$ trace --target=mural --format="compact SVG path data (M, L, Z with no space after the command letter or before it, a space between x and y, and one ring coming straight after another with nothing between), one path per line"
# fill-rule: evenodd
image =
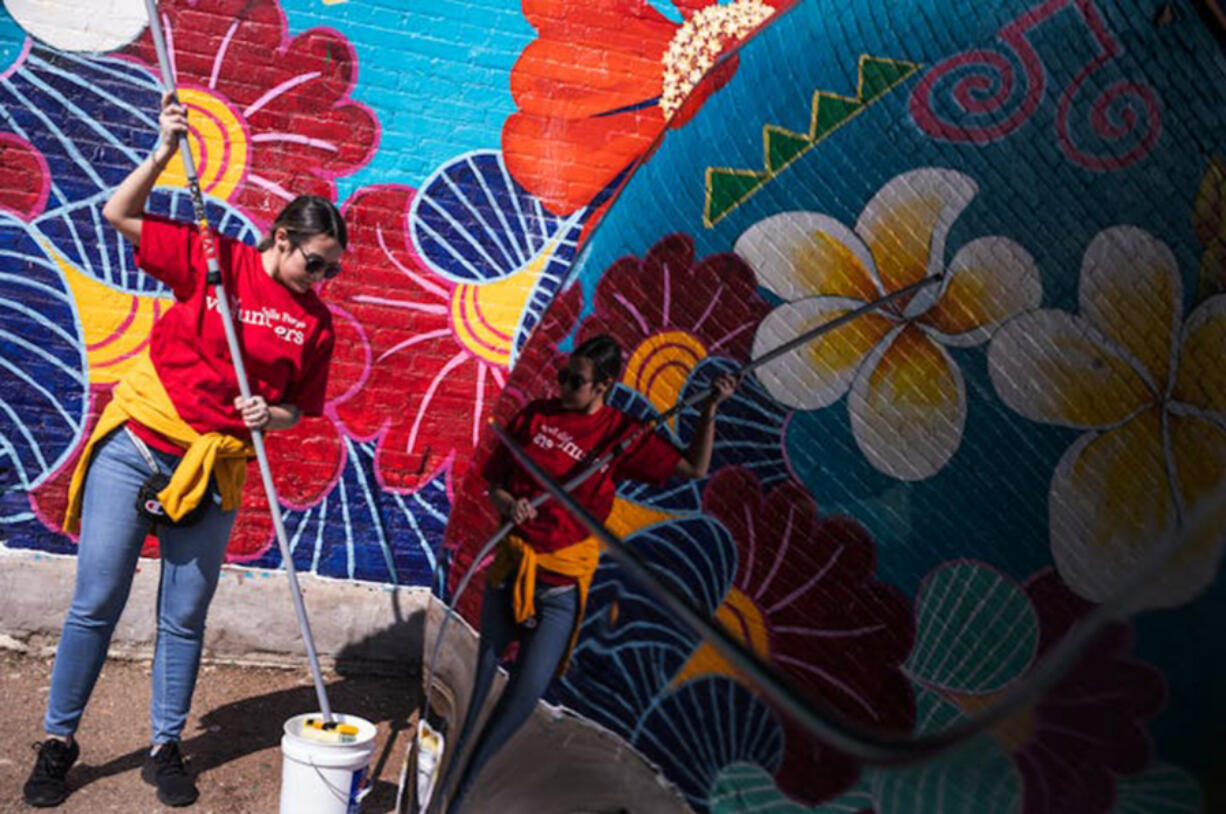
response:
M600 330L618 336L628 352L615 402L644 417L662 414L722 370L736 369L802 332L930 276L941 283L838 329L755 370L719 417L713 474L700 484L623 488L608 525L674 586L803 691L859 722L898 732L941 732L1030 678L1057 640L1124 581L1165 534L1221 496L1226 300L1219 282L1222 212L1221 93L1194 91L1226 64L1193 6L1057 2L1011 2L991 11L967 4L798 4L738 49L735 74L693 114L678 116L608 209L527 351L556 363L571 345ZM753 693L749 682L610 561L599 568L575 659L552 697L622 735L660 765L698 811L1107 812L1213 810L1218 723L1204 716L1221 701L1198 660L1223 661L1209 618L1220 601L1221 522L1211 521L1144 590L1140 606L1167 610L1108 627L1039 702L954 754L906 768L866 766L818 742ZM447 529L455 577L493 525L470 482ZM547 375L516 367L500 412L551 390ZM659 430L684 445L694 421L685 411Z
M1226 83L1218 3L1058 0L866 3L758 0L439 0L420 10L309 0L162 0L211 220L223 233L253 242L285 199L309 191L339 202L352 229L345 273L322 286L339 331L325 414L268 440L296 566L319 576L428 587L447 597L494 524L476 472L493 444L485 424L548 392L569 347L596 332L613 333L628 351L614 404L649 418L808 328L930 276L942 282L757 369L720 413L712 474L701 482L622 488L608 525L667 579L799 688L857 722L897 732L940 732L1026 680L1056 641L1122 583L1162 536L1215 501L1226 478ZM610 561L598 570L575 659L551 697L624 737L663 770L698 812L1193 812L1221 806L1223 671L1221 535L1189 539L1141 597L1147 612L1107 628L1038 703L960 751L915 767L868 767L814 739L754 693L748 681ZM84 438L170 301L99 215L110 190L153 147L160 86L140 2L4 2L0 31L0 532L5 547L72 555L76 543L58 530L67 481ZM281 567L262 491L247 489L228 559L261 567ZM190 218L180 167L170 167L153 196L156 211ZM697 416L684 410L659 430L684 445ZM474 618L477 591L460 608Z

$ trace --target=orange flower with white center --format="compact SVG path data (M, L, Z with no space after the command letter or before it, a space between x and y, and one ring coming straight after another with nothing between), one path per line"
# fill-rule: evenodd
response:
M659 105L665 118L671 117L679 109L689 94L715 64L729 42L738 42L770 17L773 12L772 7L758 0L738 0L728 5L713 5L699 10L677 30L664 56L663 85Z
M736 0L722 5L711 0L674 0L683 22L672 22L644 0L597 0L580 8L563 0L523 0L524 15L540 35L523 52L511 72L511 89L518 111L506 120L503 131L503 150L510 173L551 211L563 215L586 205L648 150L666 126L680 127L736 72L737 62L733 49L783 5L783 0Z
M1175 256L1164 243L1140 228L1120 225L1100 232L1087 248L1080 274L1078 315L1045 308L1016 318L995 335L989 350L989 372L999 396L1013 409L1034 421L1087 430L1063 455L1052 478L1049 500L1051 546L1060 577L1080 596L1098 603L1111 596L1144 557L1226 483L1226 294L1208 298L1182 321L1183 292ZM1141 602L1150 607L1178 605L1191 599L1215 578L1226 515L1209 522L1199 524L1158 579L1145 589Z
M877 470L908 482L931 477L946 465L960 444L967 411L963 374L945 347L968 347L984 343L998 326L1017 313L1038 304L1041 294L1040 278L1031 256L1015 242L999 236L978 238L964 245L946 266L945 243L952 224L978 192L973 179L948 169L924 168L894 177L870 200L852 230L828 215L808 212L786 212L756 223L737 240L736 251L755 271L759 283L787 302L768 315L756 330L754 358L823 323L931 276L943 276L942 282L861 317L758 369L757 377L776 400L794 409L815 410L829 406L847 394L852 430L859 449Z

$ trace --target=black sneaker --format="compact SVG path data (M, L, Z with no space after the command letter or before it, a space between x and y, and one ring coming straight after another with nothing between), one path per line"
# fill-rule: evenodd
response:
M55 807L64 801L68 795L67 773L79 756L80 750L75 740L69 744L52 737L41 743L33 745L38 754L33 770L23 788L24 801L32 807Z
M198 799L198 791L184 763L178 741L171 741L162 745L156 754L147 757L142 767L141 776L146 783L156 786L158 800L169 807L179 807L191 805Z

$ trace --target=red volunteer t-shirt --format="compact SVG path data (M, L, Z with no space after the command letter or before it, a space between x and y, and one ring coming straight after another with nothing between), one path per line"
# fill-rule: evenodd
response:
M577 474L601 456L609 452L616 443L638 432L646 423L607 405L592 414L564 410L557 399L529 403L508 425L508 432L546 473L561 483ZM612 462L586 480L570 494L597 519L605 520L612 510L617 482L626 479L661 484L673 474L682 453L678 449L652 431L646 431ZM553 552L590 536L586 528L555 500L549 500L537 509L537 517L517 527L517 532L539 552ZM499 445L482 473L492 485L502 485L516 498L532 498L542 491L530 474L519 465L504 446Z
M233 403L240 393L218 306L217 287L205 285L207 269L196 226L146 214L135 259L142 269L170 287L177 301L153 327L150 354L158 375L180 416L198 432L219 431L244 439L250 435ZM271 404L292 403L307 417L322 414L334 336L330 311L312 290L300 296L271 278L264 269L259 252L253 247L223 236L215 236L218 258L251 390ZM159 435L133 422L133 429L148 442L169 452L182 452Z

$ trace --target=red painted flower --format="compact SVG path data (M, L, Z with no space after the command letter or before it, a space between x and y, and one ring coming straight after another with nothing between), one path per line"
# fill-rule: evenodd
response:
M353 173L372 157L378 138L378 122L367 107L348 98L357 75L357 59L349 42L335 31L317 27L290 39L284 14L276 0L164 0L159 5L178 84L179 99L189 108L190 137L202 187L213 196L234 202L259 222L268 223L280 208L299 193L335 198L335 177ZM127 50L153 67L158 63L148 32ZM183 182L182 161L177 157L159 182Z
M0 210L6 210L13 213L23 220L29 221L42 212L46 204L50 187L50 172L45 159L39 151L25 139L11 133L0 133L0 176L6 180L0 189Z
M686 235L676 234L661 238L642 259L627 256L613 263L598 282L594 299L594 314L586 319L579 330L580 340L598 333L609 333L619 341L627 357L622 383L646 396L661 413L674 405L691 371L707 356L721 356L743 361L749 358L756 327L771 307L758 294L753 271L733 253L715 254L695 263L693 239Z
M669 21L646 0L601 0L580 4L563 0L523 0L524 15L539 35L523 52L511 72L511 90L518 109L504 124L502 143L507 165L513 176L556 214L570 213L585 205L621 173L643 155L667 126L682 126L716 90L726 84L737 68L736 54L723 58L786 2L782 0L738 0L722 5L712 0L673 0L683 22Z
M851 517L820 517L812 497L795 481L787 481L764 496L754 474L740 468L727 468L714 475L704 491L702 511L719 519L737 543L738 557L736 580L715 616L757 653L791 678L795 685L852 720L888 730L908 732L915 722L914 696L900 666L910 653L915 631L909 602L895 589L873 578L876 561L875 547L866 530ZM852 759L815 740L797 725L785 720L786 752L775 779L782 791L805 802L818 802L848 788L859 774L859 765ZM738 673L707 645L698 650L676 679L676 683L708 673Z
M480 286L458 285L434 275L414 254L405 226L414 191L408 187L386 186L362 189L344 208L351 238L345 273L324 286L325 297L354 316L365 329L365 345L346 349L347 354L369 354L372 376L337 407L337 414L351 435L364 440L377 439L376 466L382 487L410 492L448 466L453 485L466 473L487 417L506 382L505 365L487 358L486 350L465 327L463 308L475 296L479 311L482 305Z
M1033 712L1025 740L1014 749L1014 759L1024 779L1023 810L1026 814L1105 814L1115 809L1116 777L1138 773L1149 764L1152 748L1143 721L1160 711L1165 701L1165 684L1158 671L1130 657L1132 638L1130 626L1118 624L1110 626L1087 648L1071 671L1043 697ZM1053 569L1046 569L1028 580L1025 587L1038 615L1040 636L1037 661L1093 606L1070 591Z

